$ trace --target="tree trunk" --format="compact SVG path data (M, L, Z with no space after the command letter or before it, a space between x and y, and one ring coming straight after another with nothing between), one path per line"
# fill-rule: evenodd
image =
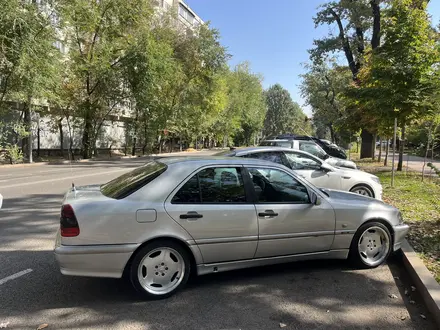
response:
M385 153L384 166L387 166L388 159L389 149L389 139L387 136L386 144Z
M377 135L375 134L373 134L373 141L371 145L372 151L372 160L374 161L376 158L376 154L375 156L376 150L376 145Z
M402 171L403 165L403 157L405 141L405 121L402 121L401 132L401 142L399 148L399 159L397 167L397 171Z
M64 159L64 138L63 133L62 118L58 120L58 126L60 138L60 147L61 155Z
M179 133L179 151L181 152L183 151L182 140L182 135L183 134Z
M28 96L28 120L27 124L28 130L28 155L29 163L32 163L33 161L33 154L32 156L33 147L32 124L32 97L30 96Z
M40 157L40 129L39 124L38 122L37 133L37 157Z
M138 122L139 110L137 106L136 105L136 110L134 122L134 130L133 141L132 152L132 156L135 156L136 152L137 137L138 129Z
M379 141L379 149L378 162L381 162L382 156L382 139L380 136Z
M87 107L84 118L84 128L82 140L82 147L83 159L87 159L91 158L91 154L92 150L91 146L92 124L92 120L90 112L91 111L89 102L86 106Z
M373 31L371 41L371 45L373 50L380 46L380 41L381 20L380 1L380 0L370 0L371 10L372 8L373 20Z
M328 124L331 136L331 140L334 144L335 142L335 134L334 129L332 124L330 124L329 126Z
M162 150L162 146L161 135L159 135L158 138L159 145L159 149L158 153L161 154Z
M371 133L364 129L363 129L361 134L362 144L361 143L360 157L361 159L366 158L372 158L372 143L374 143L373 136Z
M73 143L73 134L72 129L70 123L69 117L66 116L67 123L68 127L69 135L69 156L71 160L74 160Z

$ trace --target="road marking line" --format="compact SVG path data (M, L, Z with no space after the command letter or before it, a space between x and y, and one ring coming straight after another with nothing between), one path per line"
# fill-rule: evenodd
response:
M93 176L103 175L108 174L115 173L123 171L127 171L130 169L118 169L120 170L116 170L104 172L97 172L89 174L77 176L71 176L67 175L66 177L54 179L36 181L32 182L20 183L12 185L6 186L0 186L0 189L12 188L22 186L36 184L52 182L57 181L62 181L75 179L84 177Z
M24 270L9 276L4 278L0 280L0 285L1 285L11 280L13 280L20 277L33 271L32 269L28 269Z

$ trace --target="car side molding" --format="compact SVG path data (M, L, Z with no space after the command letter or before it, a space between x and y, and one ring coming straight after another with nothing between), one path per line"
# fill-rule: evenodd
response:
M227 262L197 265L197 275L203 275L213 273L247 268L292 262L303 260L326 259L347 259L349 251L348 249L341 249L339 250L334 250L319 252L273 257L253 259Z

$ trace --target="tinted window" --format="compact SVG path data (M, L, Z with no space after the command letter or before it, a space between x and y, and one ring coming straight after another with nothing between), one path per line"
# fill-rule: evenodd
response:
M172 203L196 203L242 203L246 202L246 198L244 186L240 170L236 168L207 168L198 173L185 183L172 199Z
M262 168L249 168L249 173L253 182L257 197L257 202L262 203L310 203L310 201L307 188L293 177L282 171L274 169Z
M321 165L321 164L312 158L305 155L300 154L296 153L292 153L286 152L285 154L288 162L290 166L292 169L301 170L310 169L315 170L320 169Z
M262 141L260 144L260 146L276 146L280 147L291 148L292 146L292 142L290 141Z
M257 153L253 153L246 155L246 158L253 158L270 161L273 162L280 164L283 164L282 157L282 153L280 152L261 152Z
M299 149L303 151L307 152L321 159L326 159L327 157L327 155L325 151L320 147L314 143L306 142L299 142Z
M158 162L152 161L132 171L122 175L111 181L101 186L101 190L102 194L106 196L111 198L120 199L124 198L133 193L150 182L156 178L166 170L166 165L162 163Z

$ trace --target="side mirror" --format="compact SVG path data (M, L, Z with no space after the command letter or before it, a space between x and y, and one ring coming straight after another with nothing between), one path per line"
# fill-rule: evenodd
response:
M322 163L320 169L323 171L328 172L332 171L332 170L331 166L326 163Z
M321 205L321 198L318 196L313 192L311 194L311 203L314 205Z

